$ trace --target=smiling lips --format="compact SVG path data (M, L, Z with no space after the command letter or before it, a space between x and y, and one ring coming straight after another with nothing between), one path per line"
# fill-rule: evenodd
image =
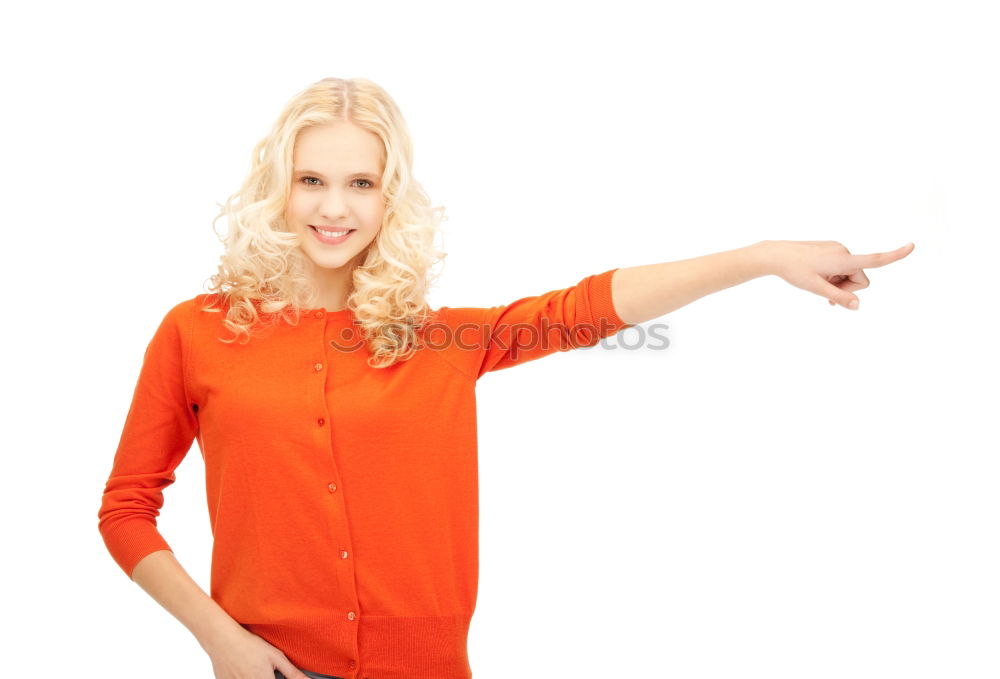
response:
M356 229L332 229L322 228L311 225L309 226L317 236L320 241L327 244L338 244L345 241Z

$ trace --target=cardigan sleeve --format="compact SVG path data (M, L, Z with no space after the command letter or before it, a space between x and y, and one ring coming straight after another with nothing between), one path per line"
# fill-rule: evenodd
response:
M167 312L147 346L108 480L105 485L98 515L100 532L111 556L130 578L137 563L151 552L171 548L157 529L156 518L163 503L163 490L175 481L174 470L187 454L198 431L197 406L190 401L187 388L186 369L192 316L190 305L182 302Z
M463 349L460 359L467 371L478 379L487 373L519 365L559 351L594 346L602 339L634 325L625 323L618 315L612 302L611 283L615 268L602 273L587 276L573 286L519 299L508 304L484 308L444 308L451 321L457 344Z

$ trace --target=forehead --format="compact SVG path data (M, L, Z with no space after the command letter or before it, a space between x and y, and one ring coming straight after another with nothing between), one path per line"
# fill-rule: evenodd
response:
M340 121L335 123L312 126L301 131L297 137L293 151L293 166L295 171L312 170L318 173L326 172L332 174L363 173L380 174L384 163L384 147L380 138L375 134L348 122Z

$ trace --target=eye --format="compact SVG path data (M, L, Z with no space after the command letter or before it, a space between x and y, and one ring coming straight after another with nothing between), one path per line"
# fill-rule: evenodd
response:
M322 182L318 178L311 176L303 176L300 181L305 182L309 186L319 186ZM360 178L355 180L355 182L364 182L365 185L360 188L373 188L374 184L369 180ZM309 180L315 180L316 183L313 183Z

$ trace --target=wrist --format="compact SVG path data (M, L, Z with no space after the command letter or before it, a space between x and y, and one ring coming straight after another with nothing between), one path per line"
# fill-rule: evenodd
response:
M777 274L774 257L774 241L767 240L763 240L744 248L746 252L751 277L755 278L758 277Z
M207 653L211 654L216 647L225 643L227 639L246 631L239 623L227 615L206 619L203 625L193 631L198 642Z

